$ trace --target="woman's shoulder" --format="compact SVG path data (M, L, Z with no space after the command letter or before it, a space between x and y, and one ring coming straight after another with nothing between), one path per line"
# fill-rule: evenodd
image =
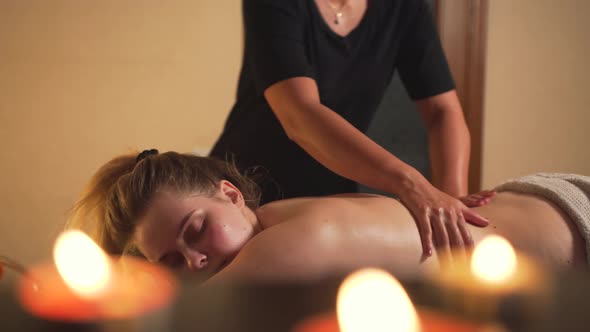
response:
M261 225L265 229L281 223L297 214L308 213L324 199L320 197L302 197L300 198L293 198L274 201L263 205L254 211Z

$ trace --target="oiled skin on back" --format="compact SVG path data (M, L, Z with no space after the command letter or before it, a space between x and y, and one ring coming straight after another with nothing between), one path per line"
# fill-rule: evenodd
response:
M236 277L254 279L309 280L346 272L365 266L382 267L402 275L418 273L424 269L438 266L437 254L423 261L421 244L417 227L411 214L399 201L387 197L364 194L349 194L317 198L300 198L277 201L266 205L255 211L264 230L250 241L231 264L212 279L219 280ZM506 238L519 250L549 264L561 266L581 266L587 264L584 243L575 226L563 212L553 204L537 196L503 192L498 194L486 206L475 208L476 212L490 220L490 225L485 228L468 226L476 244L489 234L497 234Z

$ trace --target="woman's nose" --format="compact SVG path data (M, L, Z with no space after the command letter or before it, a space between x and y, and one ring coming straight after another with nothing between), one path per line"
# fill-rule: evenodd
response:
M186 253L186 258L188 266L190 270L197 271L202 269L206 267L208 263L207 255L197 252L193 251Z

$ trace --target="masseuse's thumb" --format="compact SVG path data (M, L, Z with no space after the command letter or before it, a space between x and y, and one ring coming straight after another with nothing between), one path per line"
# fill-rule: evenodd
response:
M472 225L480 227L485 227L489 225L489 220L483 217L471 210L467 209L463 210L463 215L466 222Z

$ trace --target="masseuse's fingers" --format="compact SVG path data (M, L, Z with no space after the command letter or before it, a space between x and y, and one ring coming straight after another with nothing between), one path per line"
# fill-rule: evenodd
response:
M496 191L490 190L482 190L484 191L457 198L468 207L477 207L482 206L488 204L495 195L496 195Z
M465 222L463 215L460 213L454 217L455 223L447 224L447 231L451 239L452 252L454 261L457 262L466 262L467 258L467 251L471 249L473 241L470 233L466 227Z
M458 228L460 232L465 246L471 249L474 247L474 241L470 232L467 227L467 225L464 217L462 213L459 215L459 219Z
M423 252L423 256L428 257L432 255L433 247L432 231L430 222L429 217L429 213L428 209L424 209L420 214L416 216L416 221L420 236L422 245Z
M447 256L450 258L450 241L448 232L446 224L453 221L448 219L445 210L441 208L434 210L430 217L431 224L434 232L436 241L435 245L437 252L437 254Z
M471 195L464 197L460 197L459 200L468 207L475 207L480 206L483 204L484 200L481 196L475 195Z
M460 221L457 215L452 211L448 211L446 216L447 220L446 225L445 223L447 233L449 238L450 245L452 249L461 249L464 245L463 237L459 230L459 223Z
M493 197L498 193L494 190L483 190L477 193L477 194L485 198L489 198Z

